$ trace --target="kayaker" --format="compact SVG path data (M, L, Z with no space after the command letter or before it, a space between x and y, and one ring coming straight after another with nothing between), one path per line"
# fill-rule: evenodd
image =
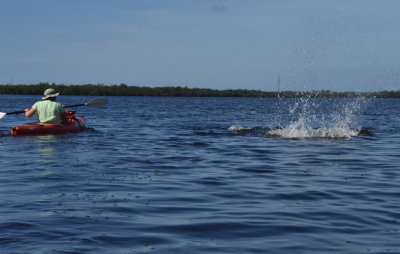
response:
M52 88L49 88L44 91L44 97L41 98L44 100L36 102L31 108L25 109L25 114L27 118L32 117L36 113L38 114L39 122L44 122L48 123L61 124L63 119L67 119L65 116L64 108L62 104L56 101L56 99L59 94Z

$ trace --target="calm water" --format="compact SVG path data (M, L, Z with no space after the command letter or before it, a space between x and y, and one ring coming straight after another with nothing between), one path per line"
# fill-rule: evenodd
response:
M77 108L77 115L85 115L88 129L78 134L51 136L19 137L9 136L9 127L29 121L22 115L9 115L0 120L0 253L353 253L400 253L400 151L399 118L400 99L296 99L224 98L178 98L110 97L108 106L100 109ZM1 95L0 100L0 111L7 112L21 110L32 105L41 96L11 96ZM59 100L65 104L83 103L94 97L60 96ZM368 129L374 136L356 136L360 129Z

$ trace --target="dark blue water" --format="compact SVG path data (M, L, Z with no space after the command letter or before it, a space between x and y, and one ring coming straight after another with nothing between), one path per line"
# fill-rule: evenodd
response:
M0 122L0 253L353 253L400 253L400 152L399 117L400 99L293 99L109 97L108 107L94 109L79 107L76 115L85 115L88 129L78 134L51 136L13 137L8 134L11 126L29 121L22 115L6 115ZM41 96L15 96L1 95L0 100L0 112L21 110L32 105ZM59 100L65 104L83 103L94 97L60 96ZM374 136L357 136L360 129L368 129ZM243 131L227 130L233 125L242 126Z

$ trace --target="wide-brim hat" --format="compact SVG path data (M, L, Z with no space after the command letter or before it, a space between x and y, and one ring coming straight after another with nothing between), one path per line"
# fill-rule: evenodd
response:
M43 100L47 99L51 97L55 97L59 95L60 94L55 92L57 91L53 90L55 89L49 88L45 90L44 95L46 96L42 97Z

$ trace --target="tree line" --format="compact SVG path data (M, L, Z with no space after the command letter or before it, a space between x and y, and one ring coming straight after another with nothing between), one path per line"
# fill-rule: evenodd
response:
M177 86L149 87L143 86L129 86L125 84L113 85L94 84L74 85L68 85L51 83L40 83L36 84L0 85L0 94L21 94L42 95L47 88L53 88L63 95L81 95L104 96L158 96L191 97L284 97L288 98L303 97L343 98L356 97L398 98L400 98L400 90L394 91L366 92L336 92L325 90L301 92L293 91L280 91L282 92L272 91L251 90L243 89L234 89L222 90L203 88L192 88Z

